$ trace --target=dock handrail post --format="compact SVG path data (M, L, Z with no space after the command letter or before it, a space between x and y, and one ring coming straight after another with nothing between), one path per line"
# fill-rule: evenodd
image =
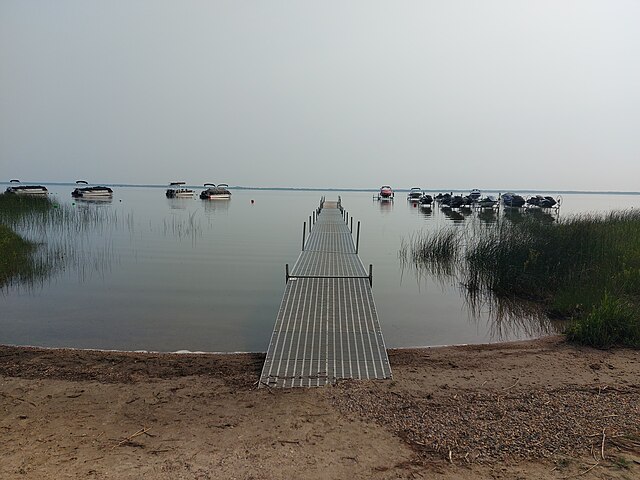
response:
M353 217L351 217L350 227L350 231L352 235L353 233Z
M371 263L369 266L369 279L370 287L372 287L373 270L373 266ZM287 270L288 268L288 263L287 265Z
M349 215L347 211L346 213L345 218L345 223L348 224Z
M316 218L316 211L314 210L312 214L313 214L313 223L315 226Z
M312 224L311 222L312 218L313 217L309 216L309 232L311 232L311 228Z
M288 262L285 266L286 279L285 283L288 283L290 277L289 272L289 266Z
M303 226L302 241L302 251L304 251L305 240L306 230L306 222L303 222Z
M357 223L357 227L356 246L356 252L354 253L358 254L359 250L359 246L360 230L360 221L358 221Z

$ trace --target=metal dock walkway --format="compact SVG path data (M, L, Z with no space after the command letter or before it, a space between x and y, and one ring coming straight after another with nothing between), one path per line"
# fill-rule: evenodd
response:
M313 228L305 240L303 232L303 249L290 274L287 267L287 283L260 379L260 386L279 387L302 387L321 386L342 379L382 379L391 378L390 366L371 290L372 271L367 272L357 254L357 249L340 203L322 201L314 216Z

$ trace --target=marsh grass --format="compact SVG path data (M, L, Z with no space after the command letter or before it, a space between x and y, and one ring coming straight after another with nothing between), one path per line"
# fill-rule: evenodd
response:
M37 245L24 239L6 226L0 224L0 287L15 282L20 282L35 278L41 277L47 274L49 270L46 264L34 255Z
M402 240L399 256L401 262L404 267L412 265L427 269L434 276L441 278L455 274L457 269L457 263L459 259L463 237L459 228L454 227L450 227L438 231L422 233L413 236L406 242Z
M575 341L602 347L618 344L640 346L639 312L640 308L640 210L612 212L605 215L584 214L553 222L527 215L519 216L516 221L506 220L468 228L463 241L449 243L450 249L461 248L458 252L439 248L437 239L448 236L442 232L411 239L405 258L439 275L445 272L458 273L461 282L469 292L530 300L542 304L550 317L572 319L576 322L571 328L570 338ZM452 258L460 258L459 267L455 272L449 268ZM615 336L608 328L621 334ZM433 267L441 263L444 267Z
M43 281L55 272L70 267L77 271L85 279L89 272L106 268L112 260L113 254L108 234L111 228L123 225L132 228L133 221L131 215L120 217L116 211L97 207L93 205L60 205L47 197L38 197L0 194L0 255L2 259L2 274L0 274L0 289L10 286L24 285L31 287Z

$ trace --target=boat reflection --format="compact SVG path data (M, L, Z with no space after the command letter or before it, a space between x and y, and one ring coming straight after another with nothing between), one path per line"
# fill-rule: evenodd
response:
M73 200L78 205L107 205L113 203L113 197L100 197L88 198L78 197Z
M204 200L201 202L204 208L204 212L208 214L218 212L224 212L229 211L230 201L226 200L218 201Z
M193 199L191 198L183 198L177 197L171 198L167 197L166 200L168 205L170 209L175 210L185 210L188 206L192 205Z
M378 201L379 208L382 213L388 213L392 211L394 202L393 201L389 199L385 199L381 198L379 202Z
M419 210L420 214L425 218L429 218L433 216L433 211L431 205L420 205Z

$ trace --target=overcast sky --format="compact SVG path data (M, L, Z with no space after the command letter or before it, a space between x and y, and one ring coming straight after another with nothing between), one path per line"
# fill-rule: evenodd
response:
M640 190L640 2L636 0L493 0L381 1L103 0L0 0L0 180L73 181L80 178L107 183L227 182L231 185L376 188L385 182L395 187L517 189Z

